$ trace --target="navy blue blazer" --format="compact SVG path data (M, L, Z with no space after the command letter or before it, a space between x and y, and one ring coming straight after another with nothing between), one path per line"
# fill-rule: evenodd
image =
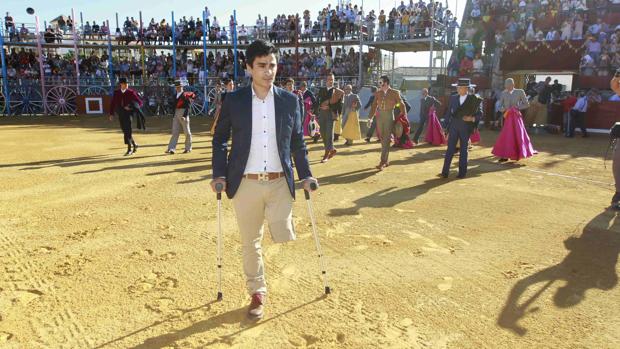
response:
M239 187L245 171L250 152L252 129L252 87L248 86L229 93L223 103L218 121L212 141L213 151L212 162L213 178L225 177L227 182L226 194L229 198L233 198ZM293 156L299 178L304 179L312 176L309 165L306 146L303 136L302 118L297 96L279 88L274 88L274 97L277 141L280 160L289 188L291 195L295 197L294 179L291 158ZM229 154L228 147L228 141L232 135L231 149Z
M444 119L447 124L447 130L453 125L456 127L467 127L472 132L477 124L479 123L482 117L482 109L483 107L481 98L475 95L468 95L462 106L460 103L460 99L458 94L450 96L448 107L444 115ZM475 117L476 121L472 123L463 121L461 117L468 114ZM479 106L475 109L471 107L477 99L480 103ZM464 108L469 108L468 112L464 113Z

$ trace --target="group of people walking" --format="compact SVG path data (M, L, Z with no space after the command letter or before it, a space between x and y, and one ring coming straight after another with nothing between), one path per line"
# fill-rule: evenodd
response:
M362 138L359 123L359 112L369 107L370 133L365 135L368 143L375 134L381 142L381 155L377 169L381 171L389 166L389 153L392 145L407 148L418 144L424 126L426 130L425 141L432 145L447 145L443 168L439 176L447 179L453 157L459 148L458 178L466 178L469 144L479 141L478 125L483 117L483 100L477 95L469 79L459 79L455 85L457 93L449 97L442 124L436 114L441 102L423 89L420 107L420 126L410 139L411 131L407 117L410 107L399 91L392 89L388 76L382 76L365 108L349 84L339 89L332 74L327 75L324 87L320 88L316 97L303 81L296 91L294 80L287 80L282 88L275 87L275 77L277 73L277 49L270 43L258 39L247 48L247 68L252 77L251 85L221 94L216 112L217 120L213 130L212 191L219 193L225 192L232 201L241 237L243 264L247 290L251 298L247 315L254 320L263 317L266 304L267 288L262 251L263 223L267 221L272 238L277 244L296 240L292 217L292 210L295 191L294 167L308 199L311 192L318 190L318 182L311 172L305 138L315 140L322 139L324 150L321 162L325 163L337 154L334 142L343 137L348 145ZM503 127L492 152L502 162L510 160L518 161L536 154L523 123L522 111L528 108L529 103L523 90L515 89L513 79L507 79L499 102L504 120ZM128 88L126 80L121 80L119 89L114 92L110 112L119 116L128 155L135 153L138 147L131 134L131 116L142 104L136 92ZM174 154L181 129L186 135L185 152L191 151L191 136L188 111L194 95L183 91L182 83L177 81L174 103L173 133L166 153ZM620 182L620 150L616 147L614 167L617 182ZM620 77L612 87L620 96ZM620 187L613 199L620 206Z
M319 88L317 97L308 89L305 81L300 84L299 89L295 89L295 80L287 79L283 85L284 89L296 96L302 119L303 136L309 137L315 142L322 138L324 150L321 163L327 162L337 154L335 143L341 136L345 141L344 145L351 145L362 138L360 123L360 112L369 107L369 129L365 139L368 143L374 135L381 142L381 154L377 169L381 171L389 166L389 154L392 147L409 149L418 144L426 126L425 142L434 146L447 145L444 164L440 176L447 179L453 157L459 149L459 170L457 178L466 177L469 145L480 141L477 129L483 114L482 99L475 94L475 86L467 79L459 79L454 86L458 93L450 97L444 116L444 126L439 119L436 112L442 104L436 97L430 95L428 89L423 89L419 112L420 122L413 136L407 116L411 106L398 90L392 88L388 76L382 76L364 109L358 94L353 93L353 86L347 85L341 90L337 85L333 74L327 74L324 87ZM498 103L504 118L503 127L492 152L502 163L511 160L517 161L530 157L536 153L532 145L523 122L522 112L530 106L524 91L514 88L514 81L508 78ZM132 136L131 116L135 114L141 115L142 102L137 92L128 87L126 79L120 78L118 88L114 93L110 109L110 118L114 114L118 115L127 148L126 156L136 153L138 146ZM171 138L166 150L166 154L175 154L181 130L185 134L184 154L192 151L192 139L189 110L196 94L184 91L183 81L177 80L171 102L174 107ZM215 119L212 129L213 134L219 121L224 100L235 88L233 80L225 80L223 85L217 86ZM139 116L138 126L144 129L144 118Z

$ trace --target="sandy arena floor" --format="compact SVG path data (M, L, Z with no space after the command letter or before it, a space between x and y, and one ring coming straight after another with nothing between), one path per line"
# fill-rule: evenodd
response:
M499 165L489 154L497 132L482 132L484 145L471 151L470 177L465 180L442 180L435 177L441 169L443 148L423 147L392 152L390 168L380 174L373 168L379 157L378 143L341 147L338 157L326 164L317 163L322 153L320 145L310 145L312 167L323 187L313 198L333 293L324 297L305 199L300 194L294 208L298 242L276 246L267 238L264 245L270 296L265 320L253 324L245 319L248 297L245 292L238 234L230 201L224 199L224 302L216 303L216 200L209 188L211 148L206 119L193 119L195 147L191 154L164 155L170 128L168 119L151 121L149 132L135 134L141 147L135 156L125 157L119 125L100 118L72 118L0 119L0 348L284 348L303 347L326 348L620 348L620 292L618 286L620 239L620 216L606 210L613 192L610 161L604 169L602 156L607 145L606 136L568 140L560 136L533 135L533 141L540 154L519 164Z

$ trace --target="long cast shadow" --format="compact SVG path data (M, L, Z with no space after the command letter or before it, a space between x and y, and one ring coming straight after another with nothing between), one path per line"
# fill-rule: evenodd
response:
M210 159L204 158L185 159L180 156L175 160L167 160L154 162L140 163L134 163L116 166L104 167L93 170L79 171L74 174L88 174L116 170L122 170L142 168L177 165L185 165L206 162L210 162ZM188 168L192 170L183 171L182 169L170 171L165 171L154 173L152 174L163 174L177 172L191 172L208 170L208 165L198 166ZM156 157L170 157L163 154L161 155L157 155Z
M342 209L334 209L330 210L329 215L334 217L350 215L357 215L362 208L384 208L393 207L403 202L410 201L425 194L431 190L440 186L453 182L455 179L433 178L413 187L397 189L395 191L396 187L387 188L354 201L354 206ZM473 165L469 167L467 179L478 177L484 174L514 169L522 166L518 164L506 164L500 165L488 162L483 159L477 159L469 162ZM419 161L414 158L402 160L409 163Z
M174 320L179 319L184 315L205 308L210 310L212 305L216 303L216 301L212 301L203 305L188 309L182 309L180 315L173 316L161 321L157 321L150 325L143 327L125 335L120 337L101 344L93 348L98 349L103 348L114 343L124 340L151 328L153 328L162 324L169 323Z
M220 337L205 345L205 347L219 343L226 343L232 346L235 337L244 332L255 327L262 326L281 317L324 299L324 295L313 300L297 306L260 322L255 322L247 319L247 308L245 307L233 310L202 321L197 322L186 328L170 333L147 339L142 344L132 347L134 349L156 349L169 346L176 342L196 334L210 331L226 324L234 324L239 323L242 328L236 332Z
M533 303L556 281L563 281L567 283L558 289L553 298L555 305L560 308L566 308L574 306L582 302L586 297L586 293L589 289L612 290L618 283L618 276L616 272L616 266L620 249L620 213L610 210L606 210L590 221L584 228L581 237L571 237L564 241L564 245L569 252L563 261L554 266L544 269L517 282L512 289L497 321L498 326L508 329L521 336L527 334L527 329L518 323L526 314L538 311L538 307L532 307ZM519 303L521 296L531 287L539 283L545 283L535 294Z

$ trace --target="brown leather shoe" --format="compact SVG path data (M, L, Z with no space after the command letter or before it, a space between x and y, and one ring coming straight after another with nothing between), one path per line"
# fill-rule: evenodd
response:
M321 161L321 163L324 163L328 161L329 157L329 153L330 153L329 151L325 151L324 155Z
M328 159L329 159L333 158L336 155L337 151L336 149L332 149L329 153L328 155Z
M248 317L252 319L262 319L264 314L264 307L266 295L262 293L256 293L252 295L252 299L248 311Z

